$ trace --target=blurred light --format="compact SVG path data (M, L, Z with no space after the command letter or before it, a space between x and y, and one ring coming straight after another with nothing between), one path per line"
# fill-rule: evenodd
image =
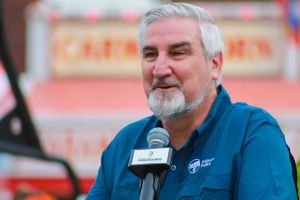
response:
M14 117L11 119L10 126L11 132L15 135L20 135L22 131L22 122L20 118L18 117Z
M84 16L85 20L89 23L94 23L100 20L101 19L101 15L99 9L95 8L88 8L85 12Z
M137 22L139 20L140 16L140 14L138 10L134 8L130 8L126 9L123 13L122 17L124 21L129 22Z
M55 24L59 22L61 18L61 13L60 15L59 11L54 9L55 10L50 10L49 17L50 22L53 24Z
M253 20L255 16L254 11L252 7L247 5L243 5L245 6L241 6L240 11L240 16L242 20L248 21Z

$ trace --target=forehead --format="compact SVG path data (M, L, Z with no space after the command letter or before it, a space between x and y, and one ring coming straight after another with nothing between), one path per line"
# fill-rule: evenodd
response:
M191 43L200 42L199 36L200 34L199 26L199 22L195 20L190 18L169 17L151 23L148 27L145 32L143 44L145 46L152 46L171 45L175 43L182 42L189 42Z

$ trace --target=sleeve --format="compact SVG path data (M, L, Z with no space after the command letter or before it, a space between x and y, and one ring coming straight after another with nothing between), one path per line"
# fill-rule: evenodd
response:
M296 200L296 192L293 180L291 167L288 150L286 144L283 134L278 126L271 123L259 121L261 122L255 122L249 125L246 139L245 139L241 157L240 173L236 187L235 199L242 200L263 200L267 199L278 200Z
M95 181L89 192L87 197L86 200L108 200L110 199L107 191L105 178L104 173L105 169L105 161L104 156L105 158L105 152L103 152L101 159L101 165L98 171L98 173Z

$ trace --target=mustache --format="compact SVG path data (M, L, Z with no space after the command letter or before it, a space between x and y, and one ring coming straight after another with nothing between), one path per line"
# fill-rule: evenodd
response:
M179 81L172 79L168 78L164 78L158 79L160 78L155 78L153 81L152 86L152 90L153 90L159 87L176 87L181 88L181 83Z

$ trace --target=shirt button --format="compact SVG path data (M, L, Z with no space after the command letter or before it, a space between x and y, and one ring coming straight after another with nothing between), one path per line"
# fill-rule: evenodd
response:
M176 169L176 165L172 165L171 167L171 171L175 171Z

